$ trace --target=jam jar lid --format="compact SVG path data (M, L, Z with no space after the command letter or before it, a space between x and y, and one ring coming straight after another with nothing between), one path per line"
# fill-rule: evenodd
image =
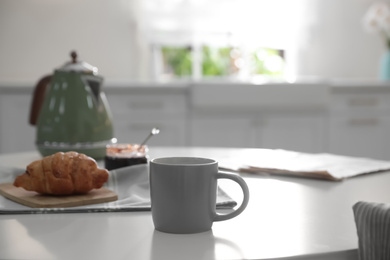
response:
M140 146L139 144L111 144L106 146L106 156L111 157L124 158L145 157L148 151L148 147L144 145Z

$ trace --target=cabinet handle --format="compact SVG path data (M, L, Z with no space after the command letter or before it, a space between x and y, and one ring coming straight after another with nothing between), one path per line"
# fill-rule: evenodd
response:
M164 106L165 105L161 102L131 102L127 105L132 109L139 110L161 110Z
M372 107L378 105L378 99L375 97L366 97L364 98L352 98L348 100L348 105L352 107Z
M133 123L128 127L132 130L137 131L144 131L147 135L147 132L151 130L152 128L157 127L161 129L161 126L156 124L148 123L139 123L135 124Z
M348 121L348 125L353 126L372 126L379 125L380 122L379 119L375 118L356 118L352 119L349 119Z

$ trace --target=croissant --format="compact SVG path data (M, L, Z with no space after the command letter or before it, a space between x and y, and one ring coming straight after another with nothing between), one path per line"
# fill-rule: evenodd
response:
M108 179L108 171L104 169L99 169L95 160L83 154L75 152L59 152L54 154L33 162L28 165L24 174L17 176L14 182L14 186L23 188L29 191L34 191L43 194L60 195L83 194L87 193L91 190L97 188L101 188Z

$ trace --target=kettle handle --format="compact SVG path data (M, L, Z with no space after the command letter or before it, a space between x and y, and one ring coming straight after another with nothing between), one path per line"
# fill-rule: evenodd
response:
M38 118L45 96L47 87L51 79L52 75L47 75L40 79L35 87L32 101L30 110L29 123L32 125L36 125Z

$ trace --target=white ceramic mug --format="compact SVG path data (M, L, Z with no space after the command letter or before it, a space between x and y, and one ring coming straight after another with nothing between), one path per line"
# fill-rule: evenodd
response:
M246 183L239 175L231 173L218 171L218 162L212 159L189 157L170 157L168 158L158 158L150 161L150 178L151 206L153 221L156 229L163 232L174 233L196 233L210 230L214 221L220 221L230 219L240 214L247 206L249 199L249 191ZM238 183L242 189L244 194L242 204L234 211L227 214L218 214L216 211L217 179L229 179Z

